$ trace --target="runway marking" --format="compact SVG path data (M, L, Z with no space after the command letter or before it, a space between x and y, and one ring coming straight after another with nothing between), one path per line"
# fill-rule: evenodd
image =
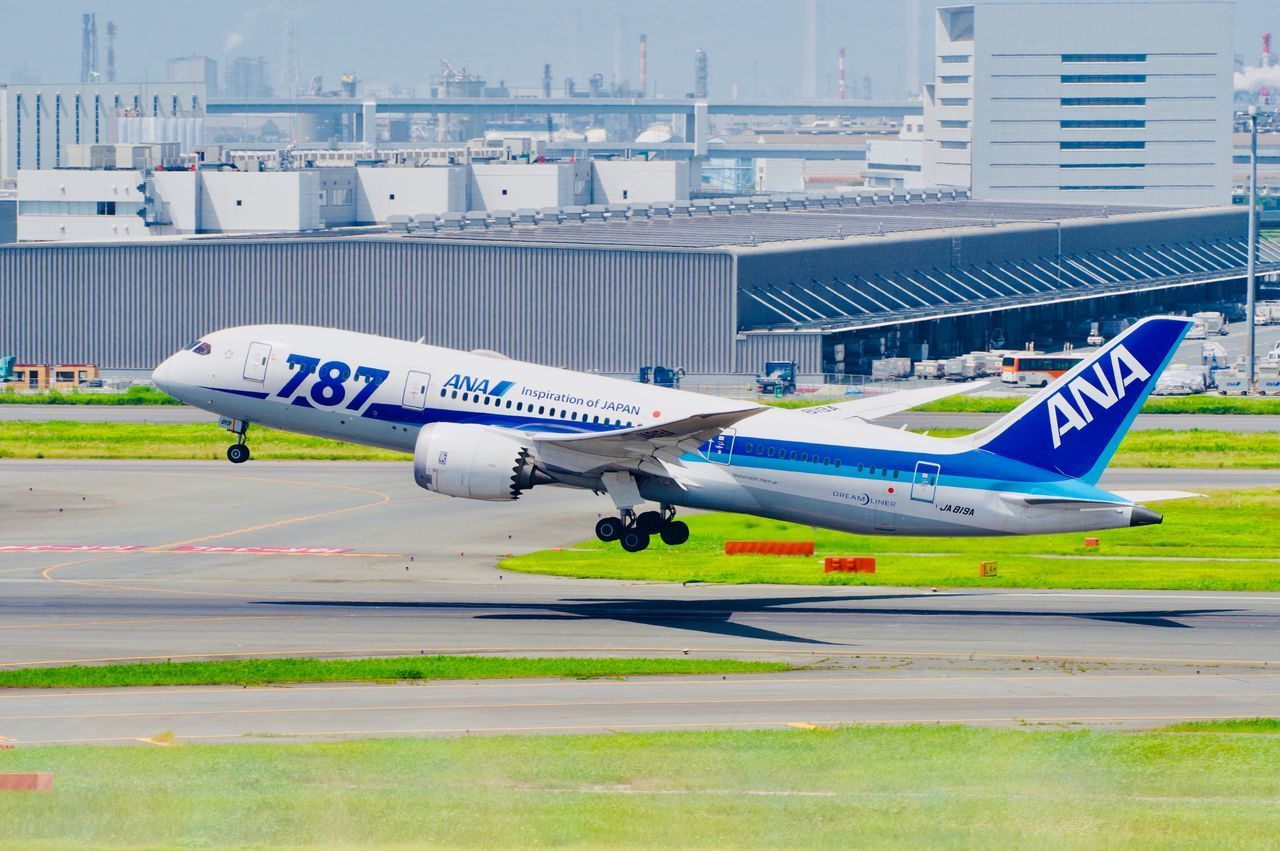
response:
M0 553L13 552L132 552L144 549L144 545L0 545Z
M166 544L162 548L171 549L199 544L240 534L246 534L353 512L388 504L392 501L392 497L384 492L354 486L320 482L304 482L257 477L231 477L223 475L211 478L234 478L238 481L251 481L291 485L307 488L317 488L349 491L374 495L380 498L374 501L353 506L289 518ZM226 598L255 599L261 595L233 594L132 586L116 583L77 579L53 578L52 572L114 555L122 555L126 553L109 553L104 556L93 559L64 562L50 566L41 571L42 578L48 581L90 587L181 595L215 596ZM183 474L144 471L152 475L167 476L178 476Z
M667 730L758 728L786 727L787 722L782 720L673 723L544 725L540 726L420 728L403 728L290 732L288 738L363 737L421 735L494 734L540 732ZM844 727L861 724L893 725L935 724L940 725L969 725L989 723L1012 723L1169 722L1199 720L1231 720L1256 718L1256 714L1228 715L1184 714L1178 715L1087 716L1005 716L962 718L897 718L857 720L830 720L814 722L823 726ZM137 737L122 736L63 739L19 740L21 744L36 745L73 744L104 742L135 742ZM227 733L223 734L197 734L176 736L177 740L241 740L256 738L250 733Z
M1063 593L1043 591L1037 592L1011 592L996 592L1000 597L1013 597L1113 599L1151 599L1166 600L1173 599L1224 602L1242 602L1253 603L1257 602L1280 603L1280 596L1268 596L1254 592L1235 592L1236 596L1194 595L1166 592L1147 594L1088 592Z

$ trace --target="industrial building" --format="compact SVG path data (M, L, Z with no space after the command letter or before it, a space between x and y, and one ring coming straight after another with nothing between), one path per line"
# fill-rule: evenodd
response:
M1233 20L1231 3L1119 3L1085 5L1062 3L980 4L940 8L935 14L936 78L925 89L926 185L970 187L974 198L1072 203L1108 203L1187 207L1229 204L1232 148Z
M466 349L490 349L518 358L576 369L628 374L644 363L682 367L694 374L754 373L765 360L795 360L805 374L866 374L873 358L902 355L938 357L986 347L1000 336L1015 346L1029 340L1045 346L1071 339L1083 320L1183 309L1241 297L1245 260L1243 210L1225 208L1176 211L978 201L884 193L879 196L748 198L611 208L531 210L520 216L431 217L402 230L255 238L218 237L142 244L37 244L0 246L0 278L7 303L21 304L8 327L5 349L30 362L88 361L113 369L145 369L209 329L248 323L285 322L334 326ZM1265 275L1280 271L1280 251L1264 242L1260 267Z
M149 145L72 145L65 156L66 168L19 171L17 183L17 238L21 241L71 241L133 240L196 234L302 232L358 225L385 224L397 218L494 211L640 203L667 204L689 200L688 162L604 159L529 164L505 161L423 167L389 165L384 159L360 164L294 168L266 170L252 167L253 156L231 157L245 167L219 161L199 163L180 157L176 143Z
M185 151L203 142L206 93L204 83L72 83L63 85L0 85L0 178L15 178L18 171L57 168L68 164L66 156L71 145L91 144L175 142Z

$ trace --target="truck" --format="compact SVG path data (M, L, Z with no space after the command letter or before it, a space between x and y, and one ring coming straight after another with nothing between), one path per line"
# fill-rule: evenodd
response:
M1260 325L1269 325L1280 324L1280 301L1263 301L1256 304L1255 309L1255 315L1256 323Z
M796 393L796 377L798 365L796 362L766 362L763 371L755 377L757 388L760 393L770 393L777 396Z
M7 383L14 380L14 367L16 360L16 356L4 356L0 358L0 383Z
M1223 313L1214 311L1204 311L1193 313L1192 319L1203 324L1207 335L1227 335L1229 332L1229 325L1226 317Z
M685 370L681 368L671 368L659 365L651 366L640 366L638 378L639 383L651 383L657 386L671 388L678 388L681 380L685 374Z
M896 357L872 360L872 376L874 380L895 380L908 377L912 370L912 363L909 357Z

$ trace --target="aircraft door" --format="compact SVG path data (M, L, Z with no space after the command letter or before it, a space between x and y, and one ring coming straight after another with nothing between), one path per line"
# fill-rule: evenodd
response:
M415 410L423 410L426 405L427 393L430 383L430 374L414 371L409 371L407 377L402 399L403 406Z
M718 464L727 465L731 463L736 434L736 429L726 429L710 441L707 453L708 460Z
M252 342L249 346L242 377L251 381L264 382L266 377L267 367L271 351L271 347L268 343Z
M919 461L916 466L910 494L910 500L933 503L935 498L937 482L940 472L940 467L937 463Z

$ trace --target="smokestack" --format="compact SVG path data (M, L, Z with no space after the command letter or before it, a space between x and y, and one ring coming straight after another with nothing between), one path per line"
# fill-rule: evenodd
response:
M642 97L647 96L647 34L640 34L639 39L639 92Z
M846 99L846 60L845 48L841 47L838 51L838 98L842 101Z
M116 78L115 59L115 39L117 31L117 27L114 22L110 21L106 25L107 40L106 75L108 82L115 82Z
M817 0L805 0L804 7L804 20L803 93L804 98L815 98L817 94Z
M1262 48L1261 67L1265 69L1271 67L1273 63L1271 52L1271 44L1272 34L1268 32L1262 35ZM1260 90L1260 103L1265 105L1270 103L1270 99L1271 93L1269 87L1264 85Z

